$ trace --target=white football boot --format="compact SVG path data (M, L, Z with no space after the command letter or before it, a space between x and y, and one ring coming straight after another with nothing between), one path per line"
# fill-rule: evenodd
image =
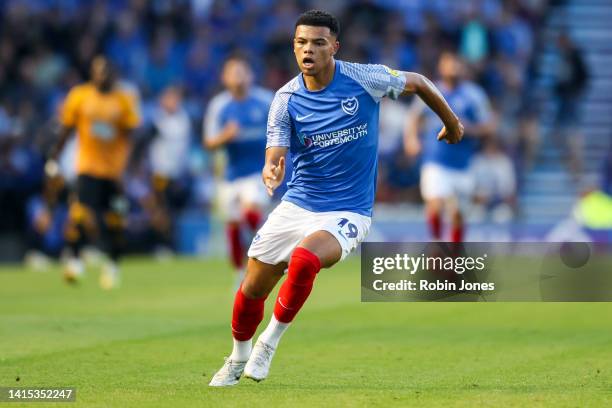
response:
M68 259L63 268L63 277L66 282L72 284L78 283L84 276L84 265L82 261L76 257Z
M120 285L120 272L118 267L116 263L112 262L107 262L102 266L99 281L101 288L105 290L110 290L118 288Z
M273 356L275 352L275 348L259 340L258 340L253 348L253 349L244 369L244 373L245 377L252 379L258 382L263 380L267 377Z
M209 384L209 386L217 387L230 386L237 384L245 368L246 362L242 362L234 361L226 357L224 364L218 372L214 375Z

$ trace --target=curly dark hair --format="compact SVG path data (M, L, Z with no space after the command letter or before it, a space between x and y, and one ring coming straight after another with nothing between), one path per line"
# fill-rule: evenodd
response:
M340 32L340 26L339 22L336 17L329 13L324 11L318 10L309 10L300 15L295 25L296 29L300 25L304 25L321 27L325 27L329 28L331 33L337 37L339 36Z

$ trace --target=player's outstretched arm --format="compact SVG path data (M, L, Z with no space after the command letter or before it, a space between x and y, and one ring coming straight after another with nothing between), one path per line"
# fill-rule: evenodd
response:
M58 159L68 139L73 132L75 128L63 125L58 128L57 133L57 141L51 148L47 155L47 161L45 164L45 172L48 177L55 177L59 175L59 168Z
M273 196L274 190L280 186L284 179L285 173L285 156L288 149L285 147L268 147L266 151L265 165L262 171L262 179L269 195Z
M417 73L409 72L404 72L406 79L406 83L402 95L408 95L415 94L419 96L427 106L433 110L440 118L444 125L438 136L438 140L444 140L448 143L457 143L462 139L464 131L463 126L446 101L440 92L431 81L424 76Z
M239 125L235 122L231 121L224 126L218 133L214 134L203 134L203 143L205 148L209 150L214 150L221 147L230 142L236 138L240 130Z

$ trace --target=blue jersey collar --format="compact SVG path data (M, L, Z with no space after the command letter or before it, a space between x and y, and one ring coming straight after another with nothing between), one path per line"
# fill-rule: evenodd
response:
M309 90L306 86L304 80L303 75L300 71L299 78L299 82L301 87L305 92L310 93L317 94L315 93L320 93L330 88L335 82L338 75L339 69L339 65L337 65L341 62L335 59L334 60L334 73L332 79L329 84L325 87L319 90Z

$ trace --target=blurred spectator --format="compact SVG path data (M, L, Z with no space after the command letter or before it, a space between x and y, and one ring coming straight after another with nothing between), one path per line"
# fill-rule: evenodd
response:
M475 184L474 192L475 212L482 218L489 214L493 222L504 222L509 220L513 214L516 202L517 184L515 175L514 166L509 156L505 154L495 137L485 139L483 148L474 158L471 165L471 170Z
M25 204L30 196L40 190L42 183L42 174L43 162L41 156L28 144L24 134L20 133L20 128L16 118L9 115L0 108L0 231L12 231L22 234L25 229Z
M108 56L117 66L124 76L133 78L144 69L143 65L146 60L146 50L147 46L146 37L143 32L143 28L137 18L134 12L130 10L124 10L119 15L115 23L114 31L111 35L106 44L105 49Z
M147 87L146 90L150 95L156 95L161 91L179 78L182 71L181 59L176 57L177 50L175 46L172 30L167 27L159 29L156 37L151 45L148 62L144 70L144 80Z
M562 138L558 141L566 147L569 167L575 179L578 180L583 167L582 158L582 135L580 131L580 120L579 103L588 81L588 73L586 65L580 51L576 46L567 33L561 33L557 42L559 57L559 61L556 67L554 87L554 91L558 104L553 133L555 137Z
M159 218L165 218L165 222L158 222L158 229L161 236L161 244L168 249L173 249L173 222L178 211L185 205L189 193L187 173L187 160L191 143L191 123L189 117L182 104L182 93L179 88L171 86L164 90L159 99L159 104L154 111L151 131L152 139L149 151L149 160L152 176L154 205L159 208Z
M406 125L406 121L410 119L408 115L408 107L401 102L387 98L383 98L381 104L379 122L379 133L378 150L380 161L383 162L390 158L397 150L401 148L402 144L403 133Z
M487 28L481 20L479 15L476 10L472 10L461 32L460 49L462 57L466 60L466 62L476 67L480 65L487 56L489 52L489 46Z
M378 147L379 161L377 195L377 200L386 202L400 200L399 190L416 186L419 182L411 177L411 165L413 161L404 157L403 150L403 135L407 120L413 120L409 115L408 107L402 103L385 97L381 102L379 122L379 136Z

